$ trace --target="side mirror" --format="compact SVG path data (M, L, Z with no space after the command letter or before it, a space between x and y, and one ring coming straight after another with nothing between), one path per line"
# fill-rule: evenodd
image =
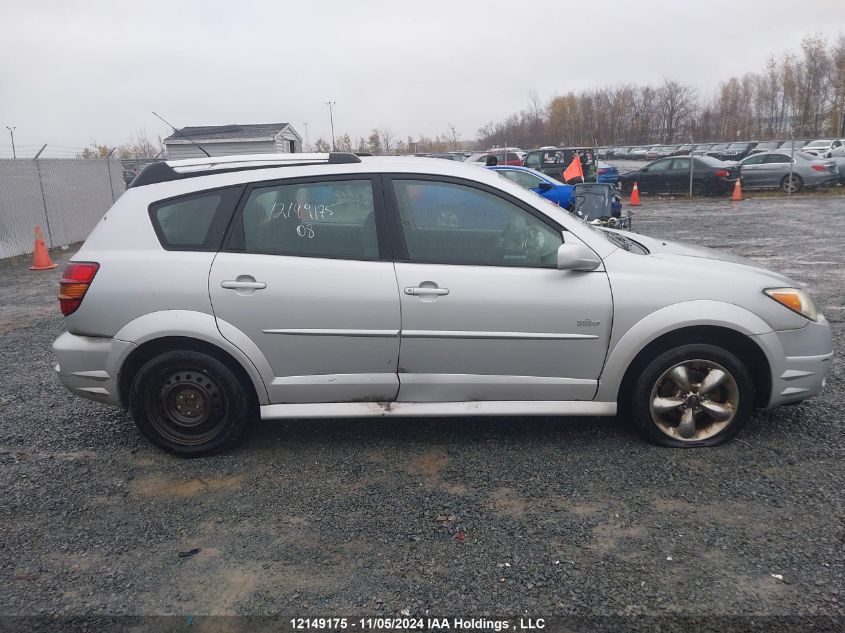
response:
M601 264L601 259L589 248L583 244L571 243L564 243L559 248L557 252L557 269L562 270L585 271L591 271L597 269Z
M538 189L542 192L546 192L553 188L551 183L545 181L541 181L538 186Z

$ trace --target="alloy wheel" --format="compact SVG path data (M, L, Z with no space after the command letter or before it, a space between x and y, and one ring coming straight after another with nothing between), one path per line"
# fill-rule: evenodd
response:
M656 382L651 392L649 403L652 419L661 432L672 438L683 441L699 441L713 437L729 426L734 418L739 406L739 390L736 380L724 367L712 361L701 359L682 361L666 370Z

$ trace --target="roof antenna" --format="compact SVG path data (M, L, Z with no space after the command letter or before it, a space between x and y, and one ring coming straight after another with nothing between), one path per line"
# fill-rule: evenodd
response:
M162 117L153 111L152 114L158 118L162 121L167 125L173 129L174 133L178 134L186 139L192 144L203 152L206 156L210 158L211 156L207 151L192 139L182 132L176 128Z

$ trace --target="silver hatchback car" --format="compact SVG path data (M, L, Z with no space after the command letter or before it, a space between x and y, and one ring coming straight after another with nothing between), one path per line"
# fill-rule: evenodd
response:
M755 409L804 400L821 390L833 356L829 324L799 284L754 262L718 251L592 227L553 204L489 171L449 161L364 157L337 153L226 157L150 164L103 218L64 271L59 298L68 331L53 344L59 380L75 395L129 408L141 432L159 447L181 455L200 455L228 447L241 437L255 419L396 416L538 415L614 416L620 410L653 442L678 447L715 445L734 435Z

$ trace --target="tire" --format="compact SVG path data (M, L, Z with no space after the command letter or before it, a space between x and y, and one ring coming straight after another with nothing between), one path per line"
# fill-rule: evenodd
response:
M790 187L789 179L789 175L784 176L781 180L780 184L780 188L785 192L790 193L795 193L800 192L803 187L803 181L801 177L796 174L792 174L792 181L793 185Z
M660 445L679 448L717 446L732 437L745 425L753 410L755 396L753 382L747 368L736 356L722 348L708 344L687 344L661 353L648 363L637 379L624 405L641 434L650 441ZM721 381L704 393L699 391L706 381L705 377L712 376L714 381L720 377L715 372L722 372ZM675 373L678 367L685 367L689 390L681 387L683 372Z
M203 456L231 447L244 435L257 410L253 387L217 359L200 352L181 350L164 353L151 359L140 368L130 386L129 409L140 432L155 445L174 454L187 457Z
M707 192L705 185L702 181L698 180L694 180L692 186L692 191L693 197L700 197L705 196Z

